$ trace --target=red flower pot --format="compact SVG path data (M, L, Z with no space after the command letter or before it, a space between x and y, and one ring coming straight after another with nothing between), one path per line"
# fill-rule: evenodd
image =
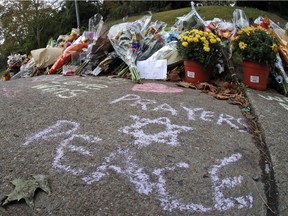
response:
M210 71L206 69L205 71L201 63L199 63L192 60L184 60L185 76L185 81L188 82L192 83L205 82L209 82L210 75Z
M269 77L270 67L267 65L255 62L248 61L244 61L243 64L242 69L243 67L243 83L249 87L250 88L258 90L265 90L267 87L268 79Z

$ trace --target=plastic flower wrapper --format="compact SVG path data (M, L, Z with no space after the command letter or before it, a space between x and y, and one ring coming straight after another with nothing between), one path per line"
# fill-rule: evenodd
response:
M233 21L234 25L238 28L244 28L249 27L249 21L244 11L240 9L235 9L233 13Z
M142 52L142 54L136 59L141 61L147 59L151 56L161 48L165 45L165 36L162 30L168 25L164 22L160 21L156 21L154 22L153 22L148 26L146 32L145 30L145 35L143 43Z
M195 29L204 29L205 26L205 22L198 13L194 6L194 2L191 2L191 5L192 9L188 14L183 16L183 17L178 18L178 19L173 26L175 29L176 27L176 32L180 33L186 30Z
M131 76L132 81L137 83L140 82L140 76L138 71L136 67L136 63L137 59L142 53L142 49L144 41L144 31L151 20L152 16L150 15L145 15L140 19L134 22L130 22L118 24L111 27L108 34L108 37L114 49L120 58L128 65Z

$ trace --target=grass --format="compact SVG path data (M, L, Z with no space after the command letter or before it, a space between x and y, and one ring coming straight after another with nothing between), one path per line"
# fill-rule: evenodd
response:
M227 21L232 21L233 17L233 13L235 9L239 9L243 10L248 18L252 18L254 20L260 16L268 16L273 22L278 23L283 27L287 21L283 19L275 14L260 10L254 8L238 7L211 6L204 6L202 7L197 7L196 9L200 16L206 21L211 20L214 18L218 18L223 19ZM180 17L190 12L192 7L183 8L179 9L160 12L153 14L152 19L154 21L158 20L166 23L171 26L175 23L177 17ZM110 21L106 23L108 27L110 27L115 24L123 22L123 20L118 20ZM142 17L143 15L128 17L127 21L129 22L134 21Z

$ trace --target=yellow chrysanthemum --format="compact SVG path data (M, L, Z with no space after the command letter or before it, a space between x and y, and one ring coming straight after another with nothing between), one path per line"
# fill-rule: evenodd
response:
M189 36L187 40L188 44L189 43L193 42L193 37L191 36Z
M206 41L206 38L205 37L201 37L200 39L202 42Z
M197 43L199 42L199 39L196 37L194 37L193 40L196 44Z
M247 46L248 45L243 42L240 42L239 44L239 48L242 50L244 50Z
M278 46L274 43L271 48L273 48L271 49L275 52L278 52Z
M205 52L210 52L210 47L206 46L204 46L203 49Z
M210 43L214 44L215 42L216 44L217 40L213 38L211 40L210 38Z
M188 47L188 42L184 41L183 43L182 41L182 46L184 47Z

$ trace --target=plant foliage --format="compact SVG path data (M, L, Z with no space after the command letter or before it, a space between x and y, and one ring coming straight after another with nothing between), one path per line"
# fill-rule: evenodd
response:
M239 54L243 60L248 60L252 61L266 64L271 65L276 62L276 56L278 51L276 39L265 29L261 27L254 28L252 27L246 27L248 28L243 28L238 31L235 37L232 38L232 49L234 54Z
M205 32L201 30L195 29L190 30L192 31L187 31L181 34L180 37L181 37L177 44L177 49L179 53L184 60L188 59L193 60L199 63L203 64L204 67L206 67L210 64L214 62L216 62L220 52L221 44L221 39L211 32Z

